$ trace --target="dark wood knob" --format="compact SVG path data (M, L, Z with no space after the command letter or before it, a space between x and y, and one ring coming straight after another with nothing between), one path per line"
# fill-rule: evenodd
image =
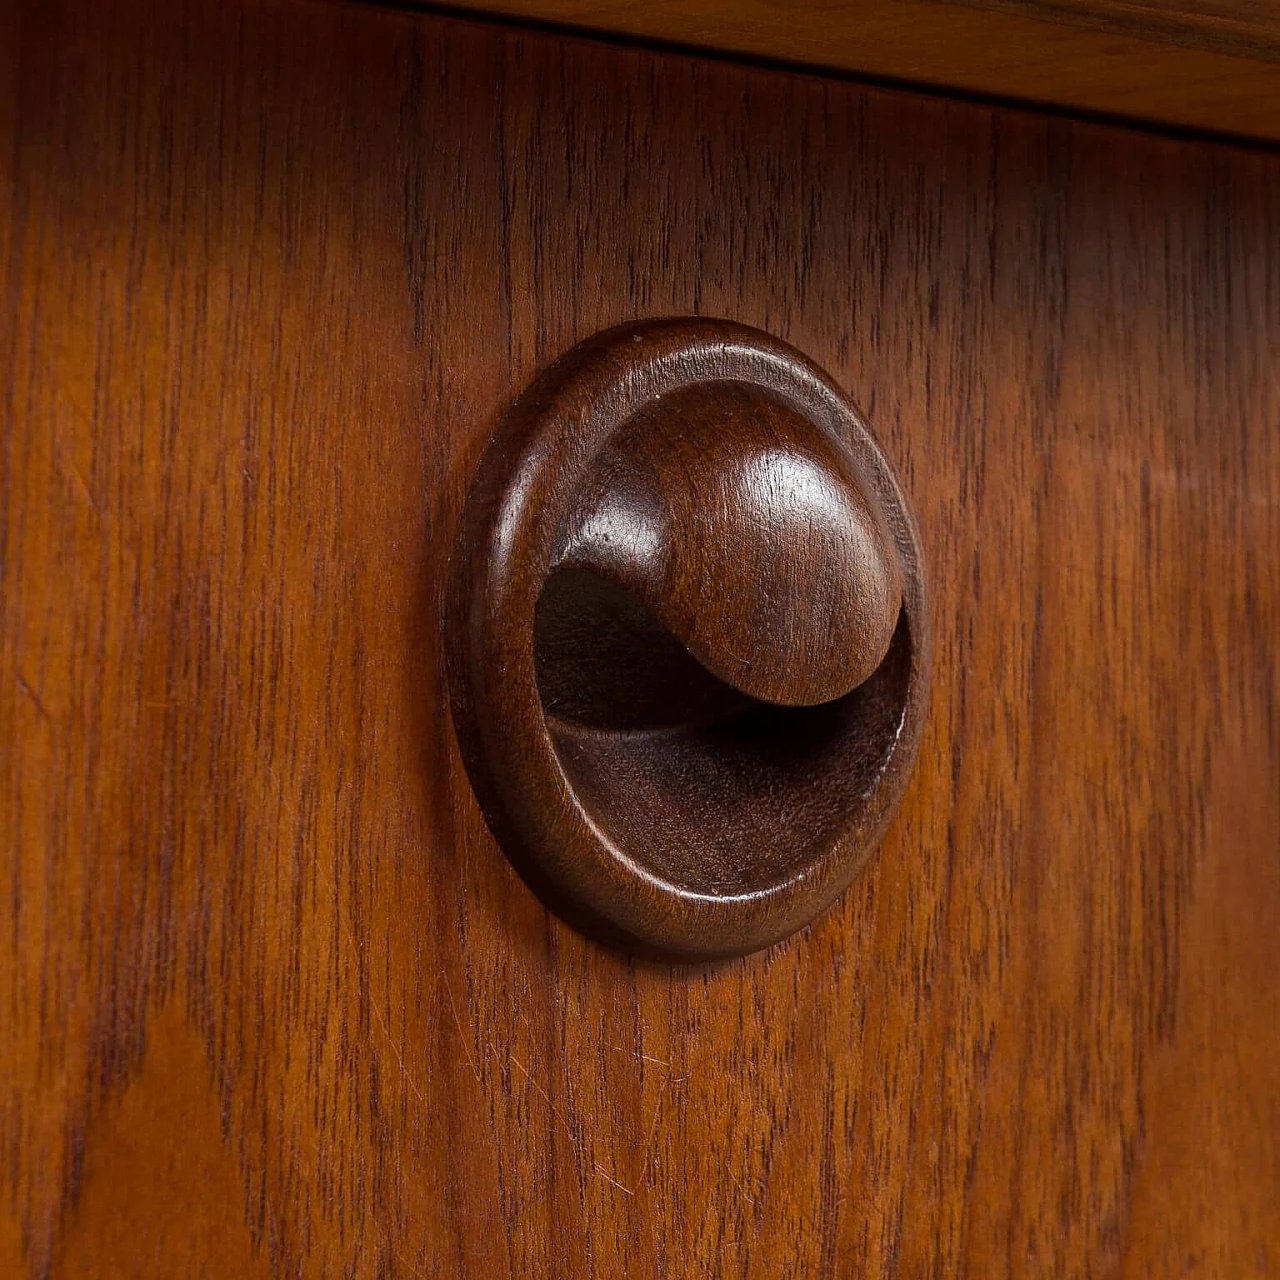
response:
M523 875L555 909L588 931L632 949L688 957L741 953L776 941L824 910L855 875L896 807L914 758L926 700L928 640L918 538L902 492L858 413L829 378L792 348L760 332L730 323L690 319L640 323L596 335L544 372L507 415L479 468L459 531L446 623L454 717L468 770L492 830Z

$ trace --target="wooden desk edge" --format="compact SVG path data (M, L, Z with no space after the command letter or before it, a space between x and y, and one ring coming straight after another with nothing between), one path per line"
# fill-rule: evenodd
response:
M838 0L802 6L782 0L467 0L449 7L515 19L570 26L584 32L643 39L894 80L1197 131L1272 142L1280 141L1280 4L1249 8L1238 0L1214 0L1213 5L1145 7L1118 0L1086 0L1071 7L1048 0Z

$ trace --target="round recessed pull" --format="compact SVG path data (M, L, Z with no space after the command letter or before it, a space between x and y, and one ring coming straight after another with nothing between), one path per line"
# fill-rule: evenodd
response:
M897 805L915 757L925 706L930 648L918 536L899 484L858 413L827 375L795 350L764 333L728 322L683 319L633 324L596 335L542 373L506 416L484 457L468 498L455 552L446 624L453 712L467 768L490 827L520 872L554 909L586 931L634 950L688 958L738 954L776 942L829 907L869 855Z

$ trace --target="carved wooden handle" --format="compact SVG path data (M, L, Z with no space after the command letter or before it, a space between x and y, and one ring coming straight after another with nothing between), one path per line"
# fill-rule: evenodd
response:
M829 906L873 848L899 799L915 755L926 702L928 640L918 538L898 483L856 411L828 377L786 344L742 325L693 319L640 323L595 336L548 369L512 408L485 456L463 513L446 622L454 716L468 769L490 826L523 875L557 910L586 930L633 949L689 957L742 953L778 940Z

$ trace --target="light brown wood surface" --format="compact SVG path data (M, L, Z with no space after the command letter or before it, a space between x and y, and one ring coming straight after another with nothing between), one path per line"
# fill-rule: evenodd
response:
M1187 3L1130 3L1122 0L665 0L463 0L464 7L497 15L806 65L1193 129L1280 141L1280 5L1271 0L1191 0Z
M20 1277L325 1276L1268 1276L1280 1265L1280 674L1280 246L1280 161L1272 155L456 21L320 3L31 3L4 8L0 85L0 887L0 1275ZM917 512L932 584L936 643L932 709L905 804L869 869L829 915L773 951L712 967L639 964L581 939L529 894L482 825L448 723L439 623L447 559L467 483L498 417L539 366L606 324L670 312L729 316L787 338L831 372L867 413Z

